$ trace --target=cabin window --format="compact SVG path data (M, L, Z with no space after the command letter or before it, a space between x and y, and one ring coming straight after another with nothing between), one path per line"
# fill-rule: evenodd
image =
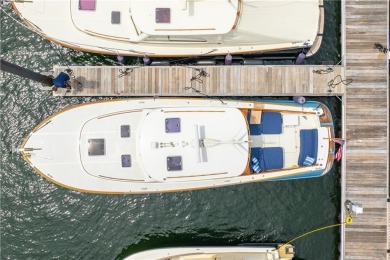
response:
M166 133L175 133L180 132L181 126L180 122L180 118L168 118L166 119L165 120L165 129Z
M129 138L130 136L130 125L121 125L120 132L121 130L121 138Z
M171 156L167 157L167 170L170 171L178 171L182 170L182 157L180 156Z
M105 155L105 139L88 139L88 155L91 156L98 156Z
M126 155L122 155L121 158L122 167L130 167L132 166L131 159L131 155L127 154Z
M156 23L170 23L170 8L156 8L156 15L155 19Z
M111 23L114 24L120 24L121 18L121 13L118 11L112 11L111 16Z

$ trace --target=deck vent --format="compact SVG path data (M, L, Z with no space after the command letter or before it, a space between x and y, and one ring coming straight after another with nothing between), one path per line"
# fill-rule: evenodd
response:
M175 133L180 132L181 126L180 122L180 118L168 118L166 119L165 120L165 129L166 133Z
M105 155L105 139L88 139L88 155L91 156L98 156Z
M122 155L121 158L122 167L131 167L131 155Z
M119 11L113 11L111 14L111 23L114 24L120 24L121 14Z
M167 170L170 171L178 171L182 170L182 157L180 156L171 156L167 157Z
M129 138L130 136L130 125L121 125L121 137L124 138Z
M170 23L170 8L156 8L156 15L155 19L156 23Z

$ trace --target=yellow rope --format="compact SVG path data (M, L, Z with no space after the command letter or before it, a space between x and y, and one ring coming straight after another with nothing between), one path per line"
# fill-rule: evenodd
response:
M282 247L298 239L313 233L319 231L326 229L335 227L340 226L344 224L350 224L352 223L352 219L351 214L350 214L346 217L345 222L340 223L327 226L319 228L316 229L305 233L297 237L296 237L285 243L280 246L279 246L275 249L273 251L277 250Z

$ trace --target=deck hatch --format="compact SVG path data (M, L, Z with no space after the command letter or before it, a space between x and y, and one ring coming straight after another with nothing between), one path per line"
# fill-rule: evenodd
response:
M94 11L96 8L96 0L79 0L79 10L85 10Z
M121 158L122 167L130 167L132 166L131 161L131 155L127 154L126 155L122 155Z
M178 171L182 170L182 157L180 156L168 156L167 159L167 170L170 171Z
M166 133L175 133L180 132L181 127L180 118L166 118L165 121L165 129Z
M94 156L105 155L105 139L88 139L88 155L90 156Z
M121 13L118 11L112 11L111 16L111 23L114 24L120 24L121 18Z
M121 138L129 138L130 136L130 125L121 125Z
M170 23L170 8L156 8L156 15L155 19L156 23Z

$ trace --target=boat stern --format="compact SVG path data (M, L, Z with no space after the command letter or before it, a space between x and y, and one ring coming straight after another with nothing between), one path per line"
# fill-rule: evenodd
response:
M295 247L290 244L283 244L283 245L276 247L278 248L277 250L279 254L279 259L281 260L285 260L292 259L295 255Z

